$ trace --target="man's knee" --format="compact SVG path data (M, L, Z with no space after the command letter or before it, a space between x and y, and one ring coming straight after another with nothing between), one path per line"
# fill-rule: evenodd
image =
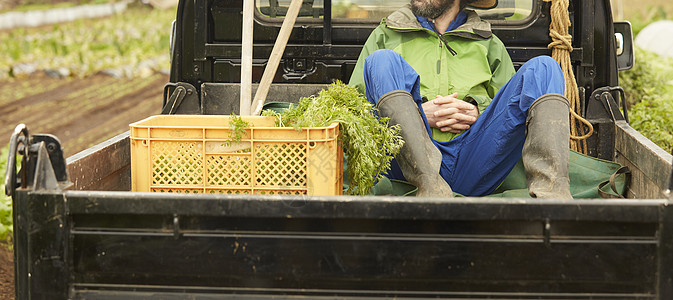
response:
M538 86L536 89L544 94L549 93L553 93L564 94L565 86L565 78L562 70L558 62L549 56L539 56L531 59L522 66L519 70L529 83Z
M374 63L389 62L399 60L401 57L401 55L394 51L389 49L380 49L371 53L365 60L365 62Z
M367 57L365 59L365 70L384 67L389 68L395 68L393 69L403 68L406 62L402 56L398 53L392 50L386 49L380 49L373 52Z
M549 64L553 64L558 65L558 63L551 57L547 55L540 55L529 60L529 62L534 62L540 64L545 64L545 65Z
M542 56L538 56L531 59L524 64L521 68L532 68L537 71L554 73L554 75L563 75L562 70L558 62L549 56L543 55Z

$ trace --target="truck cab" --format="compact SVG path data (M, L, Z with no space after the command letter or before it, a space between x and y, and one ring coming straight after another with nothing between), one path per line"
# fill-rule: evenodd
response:
M28 134L27 128L19 126L12 138L10 165L19 153L24 161L21 171L8 169L6 184L14 202L16 299L153 299L276 298L357 299L394 298L521 299L673 299L673 208L670 204L671 156L629 126L617 72L633 65L630 25L613 22L609 0L570 0L569 9L573 50L570 56L580 92L581 115L593 125L595 132L587 142L588 155L626 165L631 173L623 199L562 199L476 198L441 199L388 196L324 196L176 194L131 192L130 142L128 132L65 159L56 136ZM239 112L243 0L180 0L172 32L170 81L164 91L164 111L169 114L223 115ZM335 80L348 81L367 37L383 18L408 1L355 0L351 1L304 0L266 101L295 102L320 90ZM496 8L478 11L506 46L516 68L534 56L551 55L549 28L552 18L550 3L542 0L501 0ZM281 0L255 0L253 82L259 82L290 2Z

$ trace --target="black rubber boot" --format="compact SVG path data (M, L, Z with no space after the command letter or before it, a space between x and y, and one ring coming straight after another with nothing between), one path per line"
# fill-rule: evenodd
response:
M532 197L539 198L572 199L568 172L569 164L569 101L561 94L547 94L535 100L529 109L527 121L526 139L524 143L522 157L528 184L529 193Z
M418 188L417 196L424 197L454 197L449 185L439 174L442 157L440 152L432 142L428 134L417 106L409 92L397 90L385 94L379 99L377 106L380 116L389 118L389 124L394 125L400 124L401 128L401 135L405 142L396 158L405 178Z

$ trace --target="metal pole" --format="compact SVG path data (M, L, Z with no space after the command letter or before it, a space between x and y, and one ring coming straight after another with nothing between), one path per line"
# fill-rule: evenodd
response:
M251 108L253 115L259 115L261 112L271 84L276 72L290 35L300 10L303 0L292 0L273 48L254 98Z
M243 5L243 15L242 40L241 72L240 93L240 115L245 116L250 115L251 111L252 89L252 61L253 43L254 9L254 0L244 0Z
M332 8L331 10L332 1L330 0L324 0L324 5L323 12L324 10L323 21L323 45L330 46L331 46L332 42Z
M668 200L673 200L673 168L672 166L671 174L669 180L669 184L668 188L665 192L666 196L670 199ZM672 164L673 166L673 161ZM672 153L673 155L673 152Z

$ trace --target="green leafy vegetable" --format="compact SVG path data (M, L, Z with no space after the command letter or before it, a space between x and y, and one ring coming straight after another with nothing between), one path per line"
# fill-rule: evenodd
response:
M339 82L330 85L327 90L320 91L319 95L301 99L297 106L278 114L269 112L264 115L277 115L277 124L292 126L296 128L309 127L323 127L335 122L339 122L341 131L341 142L348 161L347 166L350 182L349 188L345 193L363 195L367 194L377 180L383 177L382 173L387 171L393 158L399 151L404 142L399 134L400 126L388 126L388 118L376 118L372 112L376 110L355 87L349 86Z
M12 209L12 201L11 197L5 195L4 178L0 183L0 242L10 240L13 226ZM0 171L2 175L3 179L6 173L7 162L8 158L9 146L0 149Z
M140 76L143 70L159 71L170 67L168 54L171 23L175 17L175 11L154 9L132 4L126 11L106 18L86 19L34 28L17 28L0 32L0 78L19 75L23 69L53 69L66 68L74 77L84 77L108 69L119 69L131 76Z
M245 129L249 128L250 124L242 119L241 117L236 115L233 112L230 117L230 122L229 126L231 131L231 135L228 143L229 145L241 142L242 136L245 132Z
M633 69L619 73L620 85L624 88L629 106L630 125L656 144L668 152L673 151L673 103L673 59L660 56L652 52L637 48L636 54L638 58Z

